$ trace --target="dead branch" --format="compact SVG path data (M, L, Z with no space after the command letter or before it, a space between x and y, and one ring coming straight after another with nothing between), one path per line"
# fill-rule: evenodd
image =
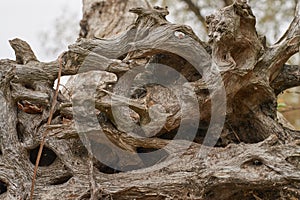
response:
M296 65L284 65L284 66L279 73L279 74L276 78L271 84L272 88L274 88L277 95L286 90L290 88L300 86L300 66Z

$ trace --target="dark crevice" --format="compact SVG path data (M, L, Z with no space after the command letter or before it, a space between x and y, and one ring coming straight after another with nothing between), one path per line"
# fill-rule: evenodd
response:
M269 189L263 189L261 190L251 190L245 191L241 190L235 193L227 199L242 199L249 200L264 199L268 200L269 199L281 199L280 189L273 189L275 190Z
M19 122L18 122L16 126L17 134L19 142L24 142L25 132L25 128L23 124Z
M25 83L24 86L25 88L31 90L35 90L32 84L28 83Z
M208 129L208 125L200 123L199 124L198 129L196 135L192 134L192 133L194 130L189 131L189 127L185 128L185 134L183 134L179 136L178 133L179 130L177 129L175 129L169 132L163 134L158 137L158 138L168 140L180 139L183 140L191 141L195 143L202 144L205 137Z
M104 164L99 161L94 161L94 167L95 167L101 172L107 174L113 174L120 173L121 171L114 169Z
M119 159L117 154L108 146L104 144L99 143L93 140L90 140L91 150L92 148L93 155L96 155L96 157L93 161L95 167L101 172L107 174L113 174L121 172L109 166L119 166Z
M189 131L189 127L185 128L185 134L181 136L178 135L178 129L176 129L158 136L158 138L166 140L172 140L177 139L191 141L195 143L202 144L207 134L207 132L209 128L209 124L204 122L200 122L197 131L196 135L192 134L193 130ZM240 143L239 138L237 138L236 133L231 130L230 130L225 126L223 129L221 134L219 138L218 138L214 147L219 148L223 148L232 143L236 144Z
M0 195L7 192L7 185L4 181L0 180Z
M223 148L227 147L230 144L237 144L241 143L240 139L237 133L232 127L229 123L225 123L225 126L224 126L221 134L219 139L214 147Z
M60 113L61 115L60 110L56 110L53 114L53 117L52 118L54 119L58 117L60 117Z
M148 148L143 148L139 147L138 149L137 147L137 152L139 156L143 162L145 166L145 167L149 167L164 161L168 156L169 155L166 151L162 149Z
M47 147L44 147L42 152L41 159L40 158L39 166L49 166L54 163L55 159L56 161L57 156L54 151ZM33 149L29 150L30 160L32 164L35 164L36 162L36 160L40 146L37 147Z
M297 155L294 156L290 156L287 158L286 159L287 162L295 166L296 168L300 169L300 156L295 156Z
M250 121L244 121L240 122L240 125L238 126L233 127L241 142L248 143L246 144L251 144L258 143L266 139L269 133L268 132L264 132L257 127L249 120ZM248 133L246 134L239 134L241 133ZM253 119L252 121L254 121Z
M47 123L48 119L49 118L46 118L44 119L38 124L36 129L39 130L43 125Z
M54 118L53 119L51 123L51 125L53 125L62 124L63 122L63 117L59 115L60 116L58 116Z
M131 98L135 99L144 98L147 94L147 88L144 86L140 86L142 87L133 88L132 92L131 93Z
M177 134L178 130L178 129L174 130L173 130L169 132L163 134L158 137L158 138L168 140L173 140Z
M91 196L91 194L89 190L87 193L80 197L80 200L90 200Z
M71 173L69 173L63 176L53 180L50 184L51 185L61 185L69 181L73 176Z
M194 68L194 66L185 59L178 55L168 52L162 52L153 56L150 62L153 64L155 63L164 65L165 66L170 67L177 71L178 72L173 75L170 76L169 72L170 73L174 73L176 71L170 71L168 70L164 72L166 73L162 73L161 70L156 71L155 75L158 77L161 77L161 80L165 80L166 77L174 77L175 80L177 75L181 75L185 77L189 82L193 82L198 80L202 78L201 74L202 72Z
M249 189L243 189L227 185L222 186L222 185L217 189L211 190L205 193L205 199L212 200L216 199L229 200L234 199L253 200L262 199L266 200L281 199L284 194L284 193L280 194L281 190L278 188L267 188L255 189L257 188ZM291 198L286 198L289 199L293 199Z
M72 153L76 156L80 158L89 156L88 155L88 152L84 145L83 145L81 140L79 139L77 140L75 140L72 144L72 149L71 147Z
M269 102L264 102L264 103L260 105L260 107L262 111L265 115L270 117L274 120L276 119L277 115L277 102L275 101L267 101Z
M208 128L209 127L199 127L196 135L193 141L194 142L200 144L202 144L207 132Z
M259 158L253 158L245 162L241 165L242 168L253 167L260 167L264 165L263 161Z

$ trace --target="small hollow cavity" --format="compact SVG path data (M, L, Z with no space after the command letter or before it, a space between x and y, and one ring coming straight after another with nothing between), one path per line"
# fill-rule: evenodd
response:
M24 86L25 88L31 90L35 90L32 84L30 83L25 83Z
M228 146L230 144L237 144L241 143L240 137L238 135L232 128L228 123L226 126L224 126L221 134L217 142L214 147L224 148Z
M172 140L176 137L178 130L178 129L171 131L163 134L158 137L158 138L168 140Z
M206 127L198 127L198 130L194 139L193 142L200 144L202 144L206 135L207 131L208 128Z
M72 152L75 156L80 158L85 157L89 156L88 155L88 152L84 145L82 144L81 140L75 140L72 144L72 149L71 147Z
M262 166L263 165L262 161L255 159L254 161L253 159L252 165L255 166Z
M269 135L269 132L263 131L262 131L260 126L256 124L255 125L256 121L248 119L244 121L240 121L238 125L231 125L229 129L230 129L232 136L233 136L240 142L238 143L243 142L249 144L253 144L258 143L265 140ZM240 134L243 133L245 134Z
M254 158L250 160L245 162L242 164L242 168L251 167L259 167L264 165L263 161L261 159L257 158Z
M169 154L164 150L162 149L150 148L146 148L138 147L136 151L143 162L145 166L145 167L149 167L159 163L163 161L167 158Z
M7 192L7 185L4 181L0 180L0 195Z
M205 123L200 123L198 127L197 133L195 135L191 133L195 130L188 131L190 130L188 128L184 129L186 130L184 135L180 136L178 136L178 129L165 133L159 136L158 138L166 140L172 140L177 139L191 141L195 143L202 144L206 136L209 126ZM215 145L213 146L222 148L227 146L228 144L233 143L238 143L238 141L234 141L237 139L231 134L226 134L225 130L224 132L223 130L222 133L219 139L217 140Z
M71 173L69 173L65 175L53 180L50 184L51 185L61 185L69 181L73 176Z
M230 199L239 199L252 200L261 199L281 199L280 190L278 189L271 190L271 189L265 189L260 190L249 190L247 191L241 190L231 196Z
M55 159L56 161L57 156L54 151L47 147L44 147L42 152L41 157L39 164L39 166L49 166L54 163ZM35 165L38 153L40 146L37 147L33 149L29 150L30 159L31 163Z
M227 185L225 186L221 186L216 189L212 190L209 191L205 193L205 199L220 199L220 195L223 199L239 199L248 200L267 199L281 199L280 189L278 188L269 189L271 188L254 189L250 189L246 190L243 188L239 188Z
M117 154L108 146L104 144L101 144L93 140L90 140L91 150L92 148L93 155L95 155L95 159L93 160L94 166L95 167L101 172L107 174L113 174L121 172L117 170L119 165L119 159ZM117 169L114 168L115 165Z
M165 70L155 70L153 74L161 80L165 80L167 78L172 78L167 82L173 82L173 81L178 79L179 75L185 77L189 82L193 82L202 78L202 74L201 76L202 71L198 71L189 61L178 55L168 52L162 52L153 56L151 63L154 64L156 63L161 65L166 66ZM158 65L156 69L161 69ZM168 68L173 68L173 70L168 70Z
M99 161L95 161L97 162L94 162L94 167L95 167L101 172L105 174L113 174L120 173L121 171L114 169L104 164Z

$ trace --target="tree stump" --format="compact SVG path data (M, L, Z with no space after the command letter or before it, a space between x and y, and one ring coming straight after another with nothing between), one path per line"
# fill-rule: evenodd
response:
M220 199L300 199L300 132L286 128L278 122L276 112L276 96L289 87L299 86L300 67L286 65L287 60L299 51L300 37L300 13L298 12L286 33L275 45L267 46L257 34L255 27L256 20L249 5L243 1L237 1L207 17L210 39L208 43L201 41L188 26L173 24L167 21L168 9L159 7L131 7L130 12L137 15L137 19L127 29L113 20L105 25L106 31L100 30L98 15L103 22L112 17L110 8L123 7L114 13L126 21L124 9L139 2L134 1L120 4L116 1L85 1L84 17L81 23L81 38L62 54L62 75L76 75L67 93L59 94L51 126L46 125L54 94L53 85L59 71L59 60L47 63L39 62L27 42L17 39L9 41L16 54L16 60L0 60L0 195L1 199L28 199L37 151L44 132L49 131L38 171L34 199Z

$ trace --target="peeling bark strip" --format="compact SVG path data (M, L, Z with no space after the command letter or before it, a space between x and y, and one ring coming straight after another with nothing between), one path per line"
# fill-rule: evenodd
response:
M108 26L100 26L96 16L102 15L101 21L110 22L114 14L120 19L127 21L127 7L138 1L109 1L85 0L81 38L62 55L62 75L78 75L68 90L73 99L60 93L54 109L52 123L47 125L54 93L53 86L59 70L59 60L48 63L39 62L28 44L20 39L11 40L11 44L16 53L16 61L0 59L0 199L29 199L32 174L40 142L45 132L50 131L41 159L41 165L38 169L34 199L221 199L300 199L300 193L300 132L291 130L280 125L276 116L276 95L285 89L299 85L299 66L284 65L288 58L299 51L299 11L281 41L269 47L262 44L256 33L255 25L256 21L249 6L243 1L238 1L208 17L210 45L199 40L189 27L170 23L166 20L167 8L135 8L130 6L130 11L138 15L136 21L126 29L119 24L113 24L103 31L98 28ZM212 140L219 128L223 131L215 147L202 145L211 142L204 139L208 135ZM213 122L214 112L226 117L225 125ZM226 101L217 100L217 109L213 107L220 94L222 84L226 91ZM191 94L195 94L200 115L196 115L192 102ZM130 79L136 80L128 95L122 92L129 87L125 83ZM76 127L78 113L86 117L80 119L85 126ZM160 80L160 84L143 84L154 77ZM110 145L128 153L120 156L115 148L106 148ZM123 32L113 38L103 39L94 38L114 35L119 32ZM175 137L183 126L185 131L182 137ZM93 126L95 120L104 134L99 136L100 129ZM197 130L195 136L189 135L195 126ZM227 108L225 113L220 109L226 102ZM175 95L179 90L182 100ZM222 78L222 83L217 79L218 75ZM208 153L199 155L200 150ZM120 111L116 116L115 107ZM130 122L131 127L125 126Z

